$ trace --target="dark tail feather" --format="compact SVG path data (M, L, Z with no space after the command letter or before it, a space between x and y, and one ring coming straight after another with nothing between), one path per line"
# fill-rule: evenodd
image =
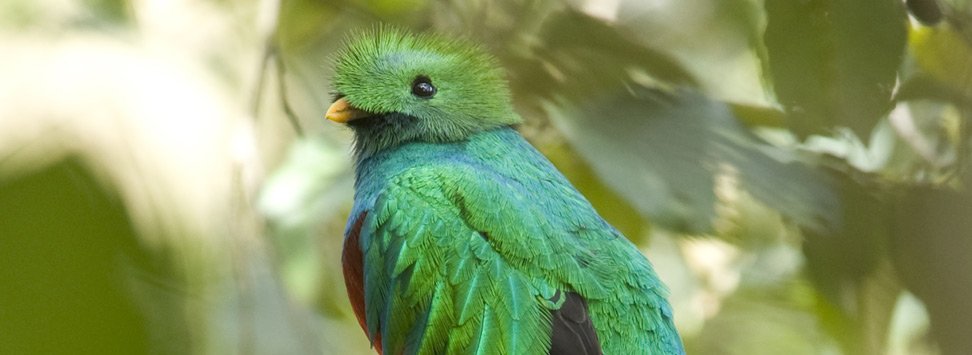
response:
M586 302L580 295L568 291L563 306L558 310L552 311L551 316L552 323L551 348L549 354L554 355L580 355L603 354L591 319L589 316ZM554 302L563 295L559 291L554 297Z

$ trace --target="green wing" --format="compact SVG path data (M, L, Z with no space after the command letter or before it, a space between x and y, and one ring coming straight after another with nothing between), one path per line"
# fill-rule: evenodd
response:
M542 290L492 248L489 242L490 234L468 225L461 191L465 181L450 170L422 167L401 175L380 195L364 223L360 240L364 259L365 309L369 335L373 340L379 331L385 353L447 353L544 353L549 345L549 313L538 300L542 298Z
M573 291L587 299L599 333L605 350L629 349L643 352L648 344L607 342L608 338L640 338L639 334L658 333L657 324L639 314L619 314L617 306L637 304L656 310L666 307L660 285L646 262L630 262L644 259L622 236L604 223L572 187L553 180L525 182L494 174L484 167L454 162L448 165L422 165L398 175L377 198L363 225L359 241L364 259L365 316L370 339L380 336L384 353L515 354L543 354L550 346L550 310L561 306L550 301L559 289ZM629 248L620 248L618 243L628 243Z

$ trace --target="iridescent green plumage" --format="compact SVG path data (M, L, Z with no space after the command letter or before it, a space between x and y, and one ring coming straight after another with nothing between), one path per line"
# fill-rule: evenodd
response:
M334 86L353 106L370 113L383 114L395 113L417 119L415 126L383 131L369 131L356 135L358 151L364 150L365 155L411 140L445 142L461 140L471 134L492 127L519 123L519 118L513 111L502 74L494 60L475 47L460 42L431 35L411 36L389 27L358 35L337 57L335 67ZM411 92L411 83L419 75L428 76L439 90L434 99L430 100L415 97Z
M356 195L345 247L346 278L349 291L369 338L387 353L546 354L551 346L552 319L574 294L587 301L581 315L589 314L596 341L605 354L684 354L674 326L666 292L647 260L625 237L605 222L557 170L509 126L520 121L511 108L506 87L493 60L472 46L431 36L412 36L396 30L382 29L359 36L338 58L335 85L340 97L368 116L347 122L356 131ZM416 97L411 88L417 77L427 77L438 90L433 97Z

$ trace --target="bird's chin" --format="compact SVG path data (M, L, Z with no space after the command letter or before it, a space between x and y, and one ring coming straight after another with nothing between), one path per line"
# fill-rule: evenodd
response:
M416 117L399 113L370 115L353 120L346 123L354 131L356 156L361 159L383 150L395 147L405 142L415 139L420 131L417 126L420 121Z
M386 115L380 114L369 114L369 115L349 121L346 124L351 127L355 128L374 127L381 124L384 120Z
M351 128L362 133L367 132L371 134L403 134L414 129L415 124L419 121L416 117L394 112L392 113L369 114L363 117L357 118L346 123Z

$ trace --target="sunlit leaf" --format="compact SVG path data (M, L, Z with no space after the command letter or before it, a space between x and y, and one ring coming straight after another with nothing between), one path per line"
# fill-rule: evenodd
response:
M910 33L909 45L918 67L939 85L968 101L972 100L972 45L956 30L948 26L939 26L937 27L915 27Z

